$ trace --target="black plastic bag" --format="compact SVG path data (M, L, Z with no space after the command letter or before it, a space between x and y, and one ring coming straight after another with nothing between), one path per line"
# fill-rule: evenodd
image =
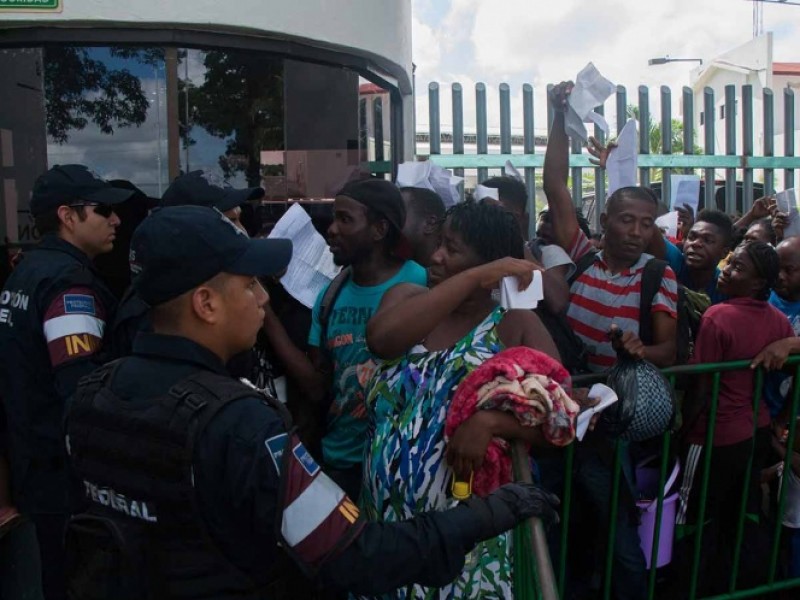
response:
M657 367L646 361L621 355L616 364L609 372L606 384L614 390L618 397L618 401L603 411L600 419L602 430L612 436L631 441L640 441L660 435L672 426L675 414L676 404L674 392L669 383Z

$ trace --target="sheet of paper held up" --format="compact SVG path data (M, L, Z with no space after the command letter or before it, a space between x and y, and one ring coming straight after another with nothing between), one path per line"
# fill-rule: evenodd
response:
M674 174L670 176L670 186L671 190L670 199L670 210L676 210L683 207L685 203L691 206L695 217L698 211L700 192L700 177L695 175L678 175Z
M268 237L273 238L287 238L293 241L293 254L286 273L281 282L290 295L307 307L312 309L319 294L337 274L340 268L334 264L332 255L324 238L316 231L308 214L300 205L295 203L286 212L276 224Z
M458 186L464 178L453 175L447 170L429 161L409 161L399 164L396 182L397 187L417 187L431 190L438 194L442 199L447 208L461 201L461 195Z
M657 227L665 229L668 236L673 238L677 238L678 220L679 215L677 211L671 211L657 218L655 222Z
M533 272L533 278L531 283L525 290L519 291L519 282L517 278L513 276L504 277L500 284L500 303L503 308L508 309L533 309L537 307L539 301L543 299L542 274L538 270Z
M638 149L637 120L629 119L619 134L616 147L610 152L606 164L606 168L608 175L608 196L623 187L637 186Z
M800 235L800 212L798 212L797 197L796 192L794 188L790 188L776 194L776 204L779 211L788 215L789 224L784 230L784 239L786 238Z
M601 75L594 65L590 62L576 77L575 85L569 97L568 102L569 107L565 118L566 132L571 137L579 137L584 143L589 139L584 123L593 122L607 134L609 130L607 122L602 115L594 112L594 108L602 104L611 95L615 92L616 86Z
M590 390L588 396L590 398L599 398L600 402L594 406L586 409L580 412L577 417L576 428L576 438L581 442L587 431L591 420L594 415L603 411L604 409L618 401L616 393L610 388L603 384L594 384Z

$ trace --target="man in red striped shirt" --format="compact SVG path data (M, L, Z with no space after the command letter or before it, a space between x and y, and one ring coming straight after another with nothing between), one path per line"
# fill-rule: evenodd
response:
M677 315L677 282L673 271L667 266L650 306L647 343L640 339L641 292L645 266L653 257L643 252L656 233L657 199L650 190L642 187L626 187L616 191L608 200L600 221L605 233L603 250L594 255L594 261L571 283L567 320L587 348L588 366L592 371L601 371L613 366L620 351L663 367L671 365L675 360ZM569 142L564 126L567 100L573 86L569 83L563 83L553 88L550 99L555 111L544 163L544 189L547 197L555 241L565 249L576 264L585 263L581 259L594 252L594 245L579 228L567 182L569 167ZM629 486L622 484L620 488L614 555L612 589L615 600L639 600L646 597L646 569L637 529L636 508ZM611 504L613 446L606 436L595 434L589 436L576 447L573 469L575 486L579 496L592 511L592 519L602 527L609 523ZM542 469L544 486L554 492L559 482L547 471L564 467L544 464ZM631 482L632 460L624 445L622 468L627 480ZM573 585L592 581L593 573L574 573ZM606 558L590 550L595 565L594 572L599 573ZM592 532L585 532L587 543L578 547L594 548ZM616 328L622 332L620 337L610 335Z
M601 221L605 234L604 249L595 255L595 261L570 285L570 302L567 312L569 323L588 348L589 368L594 371L604 370L616 363L617 347L633 356L645 359L660 367L670 366L675 359L677 284L674 272L667 266L661 284L653 299L650 312L652 337L646 345L640 338L640 296L644 267L652 256L643 252L656 232L657 198L648 188L626 187L616 191L608 200ZM565 249L576 264L595 247L579 228L567 183L568 165L568 140L564 127L564 109L571 86L564 83L553 88L552 98L556 111L545 158L544 171L544 187L552 217L552 223L556 242ZM613 327L623 331L621 339L613 344L609 334Z

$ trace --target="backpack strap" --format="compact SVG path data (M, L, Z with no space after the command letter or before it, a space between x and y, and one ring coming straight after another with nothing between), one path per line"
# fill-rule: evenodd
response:
M594 263L598 253L597 251L589 251L580 258L577 262L575 271L570 277L567 282L568 286L571 287L584 272Z
M336 300L345 284L350 277L352 269L349 265L341 270L331 282L325 291L321 300L319 317L321 329L321 334L320 339L322 348L326 347L325 341L327 338L327 330L330 317Z
M651 311L653 301L661 285L667 265L666 261L654 258L650 258L644 267L641 281L640 296L639 337L645 345L651 345L653 342L652 320Z

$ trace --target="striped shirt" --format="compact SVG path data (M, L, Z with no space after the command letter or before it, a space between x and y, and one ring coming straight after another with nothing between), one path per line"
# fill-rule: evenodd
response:
M611 325L615 324L624 332L630 331L639 335L640 297L643 270L647 262L654 257L644 253L633 266L616 274L611 273L600 251L591 266L582 273L570 288L570 302L567 312L567 318L574 331L587 347L589 370L602 371L612 366L616 361L616 354L608 337ZM676 319L677 285L675 274L671 268L666 267L663 279L652 303L651 312L665 312ZM592 243L579 228L568 252L575 264L587 253L593 251Z

